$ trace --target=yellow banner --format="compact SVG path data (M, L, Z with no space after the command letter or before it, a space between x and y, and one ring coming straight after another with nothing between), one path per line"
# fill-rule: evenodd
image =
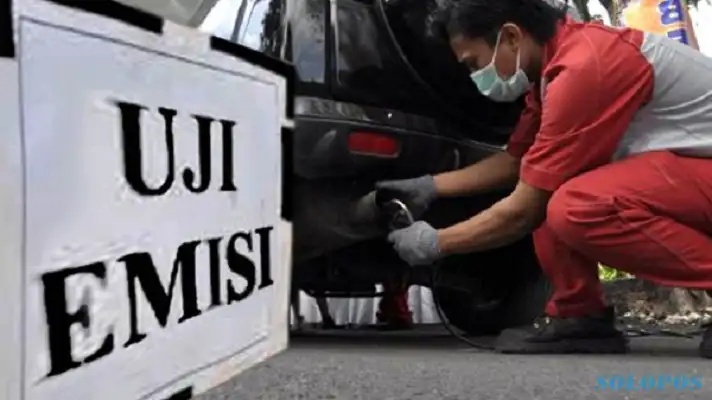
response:
M686 6L682 0L635 0L628 3L621 13L621 21L623 25L651 33L664 35L698 49L698 47L694 32Z

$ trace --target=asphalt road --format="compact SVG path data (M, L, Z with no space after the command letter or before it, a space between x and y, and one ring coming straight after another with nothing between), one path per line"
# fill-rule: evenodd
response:
M470 348L438 329L421 328L414 332L330 332L293 338L289 350L203 396L198 400L289 400L294 399L317 400L494 400L499 399L514 400L641 399L712 399L712 360L697 358L698 340L666 337L635 338L631 340L632 354L617 356L526 356L502 355ZM676 390L672 388L661 390L597 390L597 377L603 374L631 375L636 379L651 375L686 376L702 376L702 387L698 390Z

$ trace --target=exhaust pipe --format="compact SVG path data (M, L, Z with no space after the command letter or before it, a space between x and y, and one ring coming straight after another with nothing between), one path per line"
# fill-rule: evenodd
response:
M406 205L400 200L396 198L390 193L383 191L373 191L356 201L353 206L353 214L357 221L367 221L376 226L384 233L410 226L415 222L412 214Z

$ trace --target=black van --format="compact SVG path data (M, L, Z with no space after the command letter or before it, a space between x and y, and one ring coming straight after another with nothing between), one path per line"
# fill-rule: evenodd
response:
M456 169L502 150L524 104L496 104L481 96L448 47L428 39L425 24L434 0L232 0L232 9L223 8L223 20L214 34L295 64L298 75L295 106L294 169L294 287L316 297L377 297L376 285L394 279L406 279L408 284L430 286L449 322L470 334L490 334L510 326L528 322L541 313L550 290L535 257L531 237L497 250L446 259L440 264L436 282L429 268L408 268L386 243L383 233L358 207L358 200L372 191L377 180L413 177ZM437 201L423 218L439 228L465 219L505 196L505 192L471 198Z

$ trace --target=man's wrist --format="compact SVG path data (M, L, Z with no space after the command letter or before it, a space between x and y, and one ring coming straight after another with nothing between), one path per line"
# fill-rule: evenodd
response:
M448 197L448 190L447 173L442 174L432 175L434 189L434 193L436 197Z
M447 228L437 230L438 236L438 247L440 256L447 256L452 254L457 253L457 249L459 245L456 235L454 235L452 229Z

